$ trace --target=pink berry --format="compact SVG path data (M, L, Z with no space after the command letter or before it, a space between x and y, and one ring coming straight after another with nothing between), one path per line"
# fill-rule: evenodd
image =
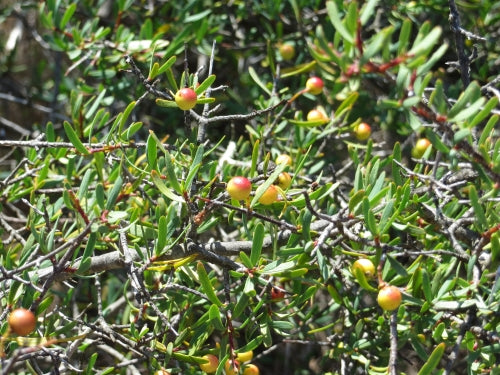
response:
M189 88L181 88L175 95L175 101L178 107L183 110L189 110L193 108L196 104L197 98L196 92L193 89Z
M249 198L252 188L251 182L245 177L239 176L231 178L227 184L226 189L229 194L233 199L240 200L245 200Z
M324 83L322 79L316 76L314 76L309 78L306 82L306 87L307 91L314 95L318 95L323 91Z

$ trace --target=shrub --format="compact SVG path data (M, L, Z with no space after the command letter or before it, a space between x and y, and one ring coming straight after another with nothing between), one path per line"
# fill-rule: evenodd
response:
M146 373L199 374L206 354L218 357L218 374L241 353L253 351L252 363L263 373L395 374L417 369L422 373L481 373L498 371L498 289L500 150L498 136L498 45L491 43L500 23L499 9L493 2L474 6L470 12L434 3L308 1L207 2L61 1L8 4L1 10L4 36L22 29L37 42L31 50L26 36L1 45L2 105L9 109L1 120L8 130L0 145L4 151L0 188L2 319L2 372L45 372L57 368L58 373ZM259 203L262 194L254 192L244 206L234 205L224 188L231 176L246 176L261 193L273 186L281 194L268 205ZM22 307L36 313L38 329L25 339L8 334L9 311ZM383 311L377 304L377 290L388 283L402 292L402 304L392 311ZM195 90L197 106L182 112L176 105L175 95L182 86ZM370 258L377 270L373 279L350 269L358 258ZM372 132L368 141L359 142L352 133L361 122L369 122ZM433 146L417 158L412 158L411 149L423 137ZM319 105L329 121L307 121L308 112ZM293 42L295 56L289 61L279 55L279 46ZM325 86L313 96L306 84L311 77L319 77ZM285 172L290 179L285 191L274 186ZM290 155L292 163L274 163L281 154ZM22 60L24 51L37 58ZM477 49L477 60L468 57Z

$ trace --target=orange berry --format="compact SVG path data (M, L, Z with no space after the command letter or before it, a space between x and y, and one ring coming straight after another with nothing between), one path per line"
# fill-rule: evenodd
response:
M36 319L34 314L29 310L23 308L19 308L12 311L9 316L8 321L11 331L21 336L26 336L33 332L36 327Z

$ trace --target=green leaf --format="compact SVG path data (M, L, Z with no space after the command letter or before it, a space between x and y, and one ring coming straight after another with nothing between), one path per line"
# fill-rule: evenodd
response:
M263 224L259 222L256 226L253 234L251 251L250 258L252 266L257 266L260 259L265 232L265 229Z
M396 218L394 216L391 221L390 219L393 212L394 206L394 200L390 199L385 206L382 212L379 222L378 229L379 227L378 232L382 234L387 230L388 230L391 225L392 221Z
M74 130L70 123L64 120L63 125L66 135L77 151L84 155L89 155L89 151L88 150L83 144Z
M170 183L170 184L177 194L182 194L183 190L181 186L178 181L171 155L168 151L165 150L165 161L167 172L167 176Z
M176 56L171 56L164 64L160 66L157 73L160 74L161 74L167 71L176 61Z
M452 119L460 113L469 103L474 102L479 99L481 94L480 92L480 88L477 82L472 82L460 96L456 102L448 112L448 119Z
M494 96L484 105L484 108L469 122L468 127L472 128L476 126L482 122L486 117L490 116L492 111L497 105L499 101L498 97Z
M148 165L150 170L156 170L157 168L157 152L156 141L155 137L152 137L151 134L148 136L146 148Z
M441 343L439 344L438 344L429 357L418 373L418 375L430 375L432 374L434 369L438 366L441 359L444 353L445 349L445 343Z
M351 109L357 100L359 96L359 92L352 92L346 99L342 101L342 102L338 107L335 112L335 117L337 118L343 115L343 114Z
M290 68L286 68L282 70L281 78L287 78L292 76L301 74L305 72L308 72L315 67L316 63L316 61L312 61L310 62L294 66Z
M480 137L478 144L481 145L485 145L487 139L490 137L493 130L498 121L499 117L498 115L493 115L488 121L483 130Z
M441 35L442 31L442 27L436 26L438 27L434 27L430 33L421 32L421 36L423 34L427 35L420 40L416 40L414 45L408 54L417 56L421 55L425 55L432 49L439 39Z
M196 104L208 104L213 103L217 100L213 97L200 97L196 100Z
M253 67L251 65L249 68L249 73L251 77L258 86L262 88L262 90L266 92L269 96L272 96L272 93L260 79L257 73Z
M362 25L366 25L366 24L371 17L375 16L376 12L375 9L379 2L379 0L368 0L368 1L364 3L360 13L359 17L361 24Z
M116 179L111 190L109 191L106 204L106 210L111 210L115 204L123 186L123 180L121 176L119 175Z
M211 283L207 273L204 264L198 260L197 265L197 271L200 284L204 292L209 300L218 307L221 308L223 305L221 301L218 298Z
M233 310L233 318L237 319L243 313L245 309L248 305L250 298L247 294L243 294L241 295L240 295Z
M434 132L431 131L427 133L428 138L430 141L433 147L437 149L437 150L447 154L449 153L449 148L444 144L439 136Z
M341 20L339 11L335 2L333 1L327 1L326 5L327 13L334 28L344 39L346 41L350 43L350 44L354 44L354 35L349 32Z
M474 210L476 220L475 221L480 231L484 232L488 227L488 225L485 213L479 201L478 194L474 185L469 185L469 198L472 206Z
M440 113L441 114L445 114L447 109L447 101L445 96L443 84L442 80L438 79L435 84L435 88L432 92L429 98L429 105L430 105L435 108L436 112Z
M362 288L363 288L368 291L373 292L377 292L377 289L371 285L369 283L367 279L365 274L361 268L362 267L352 267L351 270L354 276Z
M306 121L298 120L294 120L290 119L288 122L294 125L296 125L300 127L308 128L312 128L321 126L327 124L330 120L328 119L324 120Z
M470 119L472 120L472 117L477 115L486 100L482 97L481 97L456 114L454 117L448 119L449 122L459 122Z
M402 55L405 51L407 51L409 39L411 34L412 28L412 24L411 20L407 19L406 18L403 22L400 33L398 45L398 55Z
M248 276L246 280L244 286L243 293L249 296L250 297L255 297L256 293L255 287L253 282L251 278L249 277Z
M278 274L287 271L291 269L295 266L295 262L290 261L279 264L278 263L277 261L274 261L265 266L261 273L265 275L269 275Z
M158 62L154 62L151 67L150 70L149 74L147 79L150 81L154 79L158 74L159 68L160 67Z
M98 109L107 91L106 89L103 89L95 99L92 104L91 107L85 110L85 119L89 119L92 118Z
M78 3L74 2L67 8L60 22L59 27L62 30L64 30L66 25L69 21L73 15L76 10L77 6L77 4Z
M252 162L250 172L250 176L253 177L256 175L257 166L259 153L260 147L260 141L261 140L257 139L254 144L252 151Z
M201 95L204 92L215 82L216 76L214 75L210 75L197 87L193 90L196 92L197 96Z
M88 364L86 369L85 372L86 375L90 375L94 373L94 366L98 357L98 353L96 352L97 353L93 353L88 360Z
M160 192L168 198L173 201L182 202L184 202L184 199L169 188L167 187L156 170L152 170L151 173L151 177L153 182Z
M158 221L158 236L156 242L156 253L159 255L166 245L167 242L168 230L167 231L168 225L167 220L165 216L160 216L159 220Z
M174 102L176 101L157 98L155 101L156 104L162 107L176 108L179 106Z
M431 57L425 59L425 63L419 65L417 69L417 74L421 76L427 73L441 58L445 53L448 48L448 44L442 44L438 49L437 51L433 53Z
M365 220L365 224L368 229L372 234L373 236L377 236L378 234L378 229L376 223L375 217L372 210L371 209L370 202L368 198L369 197L364 197L362 205L364 218Z
M125 123L130 115L132 111L135 107L136 103L136 101L132 101L126 108L120 120L120 121L118 129L118 133L121 134Z
M96 233L91 232L89 236L87 242L77 273L82 274L86 272L90 267L91 263L91 257L93 253L97 241L97 237Z
M197 174L202 164L202 160L204 152L204 147L205 146L201 145L197 148L195 156L192 161L190 167L190 169L184 183L184 187L183 191L188 191L188 193L191 189L191 185Z
M212 304L209 309L209 318L211 323L216 330L223 331L225 330L225 326L223 325L222 320L220 315L220 311L218 306L214 304Z

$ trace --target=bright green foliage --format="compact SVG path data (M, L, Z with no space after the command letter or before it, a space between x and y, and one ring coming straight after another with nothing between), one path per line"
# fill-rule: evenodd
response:
M145 373L200 374L204 354L219 358L218 375L237 353L252 351L261 373L319 374L396 373L484 374L498 372L500 280L500 161L498 72L500 9L495 1L457 4L463 30L472 34L454 33L449 21L450 1L245 1L9 1L0 11L0 113L2 161L0 168L0 274L2 343L1 373L47 373L57 368L60 373ZM7 332L8 310L22 307L37 312L37 329L26 339ZM225 187L232 176L246 176L253 186L251 197L241 202L231 199ZM377 291L388 283L402 292L402 304L391 313L377 305ZM259 204L260 196L286 172L292 181L271 205ZM184 86L196 91L196 106L189 111L178 110L173 95ZM369 258L377 268L373 279L351 266L359 258ZM360 142L352 132L363 121L371 126L370 139ZM423 137L433 144L418 158L412 158L411 148ZM325 84L318 96L307 91L306 82L315 75ZM326 120L307 121L308 112L320 106ZM285 60L278 50L285 43L295 46L295 54ZM9 39L17 19L24 32L22 39ZM273 163L280 154L291 155L292 165Z

